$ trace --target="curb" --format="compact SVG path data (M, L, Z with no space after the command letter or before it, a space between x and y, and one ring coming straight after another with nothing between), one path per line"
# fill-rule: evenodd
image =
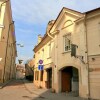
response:
M0 86L0 89L4 88L4 87L12 81L15 79L13 79L8 81L4 83L3 82Z

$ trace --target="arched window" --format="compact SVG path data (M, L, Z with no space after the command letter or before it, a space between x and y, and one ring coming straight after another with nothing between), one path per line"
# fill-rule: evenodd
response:
M72 20L67 20L63 25L62 29L66 28L72 25L73 24Z

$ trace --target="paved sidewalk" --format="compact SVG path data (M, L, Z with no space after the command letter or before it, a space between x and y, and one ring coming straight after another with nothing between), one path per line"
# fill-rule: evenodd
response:
M23 80L25 87L27 90L28 91L32 94L33 94L34 98L31 100L88 100L86 99L85 99L75 96L70 95L66 93L52 93L50 90L46 89L41 88L43 89L39 89L35 86L33 85L35 84L28 82L30 81L24 80Z
M11 81L15 80L13 79L8 81L4 83L1 83L0 85L0 89L1 89L11 82Z

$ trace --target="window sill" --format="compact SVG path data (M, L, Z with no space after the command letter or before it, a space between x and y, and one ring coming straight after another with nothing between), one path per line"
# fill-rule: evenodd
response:
M68 51L64 51L62 54L70 53L71 51L72 50Z

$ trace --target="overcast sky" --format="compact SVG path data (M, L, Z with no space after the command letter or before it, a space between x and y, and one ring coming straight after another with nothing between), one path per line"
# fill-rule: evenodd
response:
M68 8L82 12L84 12L100 7L100 0L11 0L12 9L13 19L15 21L16 39L17 43L25 44L23 48L17 46L18 56L19 59L23 59L24 60L29 59L33 57L33 51L34 46L37 42L37 38L38 34L40 34L44 35L46 30L46 28L48 21L53 20L55 20L57 17L62 8L64 7Z

